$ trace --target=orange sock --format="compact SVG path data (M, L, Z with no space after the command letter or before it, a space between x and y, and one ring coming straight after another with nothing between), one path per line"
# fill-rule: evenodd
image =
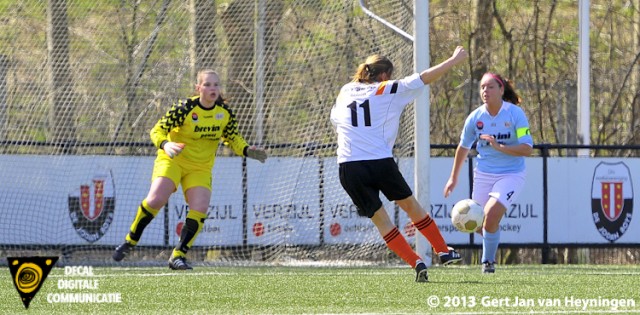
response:
M442 236L442 235L435 222L428 214L425 218L414 224L415 227L425 236L437 253L448 253L448 247Z
M420 258L413 250L406 240L400 233L397 227L396 227L383 237L383 238L389 248L413 268L415 268L417 260L420 260Z

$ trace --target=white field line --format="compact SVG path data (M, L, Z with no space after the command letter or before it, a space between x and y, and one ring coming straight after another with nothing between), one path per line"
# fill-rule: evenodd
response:
M594 310L590 311L574 310L568 310L564 311L560 310L540 311L516 311L512 312L508 311L482 312L452 312L440 313L438 314L459 315L481 315L514 314L622 314L640 314L640 310Z
M261 276L292 276L299 277L301 273L293 272L265 272L257 273L253 270L248 272L230 272L208 271L189 271L157 272L151 269L131 268L127 268L127 270L121 269L117 271L111 271L107 274L101 274L95 271L93 275L89 276L83 275L78 275L50 274L49 277L56 278L95 278L130 277L156 277L185 276L235 276L247 274L251 274ZM362 270L350 270L350 273L338 272L305 272L304 276L339 276L346 275L351 276L355 274L370 275L400 275L413 271L405 270L372 271Z
M156 277L179 276L235 276L249 273L256 274L255 268L249 266L246 272L233 272L211 270L219 267L195 266L196 271L177 271L157 272L161 269L168 269L168 267L135 267L95 268L93 277L107 278L114 277ZM329 268L323 268L323 272L311 272L305 271L304 274L308 276L335 276L360 274L365 275L403 275L412 271L405 267L396 267L392 268L380 267L369 267L372 269L360 268L336 268L336 272L331 272ZM545 270L546 269L530 270L505 267L503 270L511 276L518 275L542 275L565 274L561 270L557 270L552 268ZM625 270L615 271L592 271L580 270L579 275L609 275L632 276L640 276L640 268L637 272ZM299 273L294 271L266 271L257 274L260 276L299 276ZM476 269L480 270L480 266L449 266L447 267L432 267L431 270L454 269ZM83 277L83 275L73 275L69 276L52 272L48 277ZM220 267L225 269L232 268L242 269L244 267ZM349 273L341 272L345 269L349 269ZM208 271L198 271L198 269L205 269ZM277 269L281 267L273 267Z

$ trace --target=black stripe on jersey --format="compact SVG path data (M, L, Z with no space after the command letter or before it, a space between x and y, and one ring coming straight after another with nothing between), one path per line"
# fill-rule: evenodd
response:
M161 127L168 132L175 127L182 126L186 118L186 116L194 107L198 105L197 98L191 98L173 105L172 107L165 115L161 120Z
M220 102L216 102L216 105L221 107L228 112L230 117L228 122L224 130L223 131L223 137L231 141L235 136L239 134L238 129L238 123L235 115L231 109L224 103Z
M395 94L397 91L398 86L398 82L397 81L393 81L395 82L393 83L391 89L390 94Z

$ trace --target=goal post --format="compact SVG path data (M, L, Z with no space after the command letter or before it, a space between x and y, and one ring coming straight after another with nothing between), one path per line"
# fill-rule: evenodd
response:
M429 117L430 109L430 88L428 85L416 100L414 105L415 133L415 148L414 163L415 174L414 181L416 198L426 211L430 211L430 160L430 121ZM430 67L429 20L429 1L414 0L414 43L413 47L414 55L414 69L418 72ZM420 233L416 233L416 250L428 266L431 265L432 247L424 236Z

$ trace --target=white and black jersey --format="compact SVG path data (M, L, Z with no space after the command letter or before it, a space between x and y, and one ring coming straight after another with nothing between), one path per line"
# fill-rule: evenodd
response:
M402 79L371 83L351 82L343 86L331 111L331 121L335 128L338 135L337 163L354 161L373 160L392 157L392 150L397 136L401 115L405 107L416 98L425 86L418 72Z

